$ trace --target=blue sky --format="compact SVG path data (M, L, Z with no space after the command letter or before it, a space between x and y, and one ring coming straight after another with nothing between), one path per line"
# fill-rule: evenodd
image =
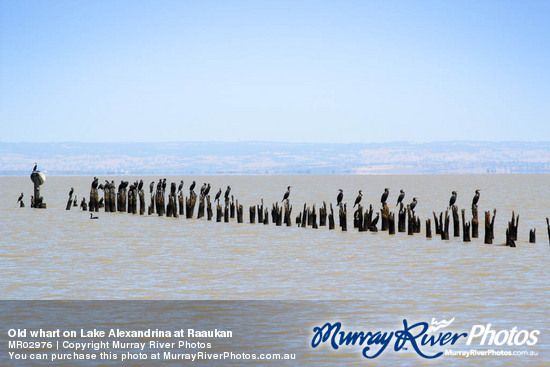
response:
M550 140L550 1L100 1L0 1L0 142L210 141L359 142L477 140L518 140L533 141Z

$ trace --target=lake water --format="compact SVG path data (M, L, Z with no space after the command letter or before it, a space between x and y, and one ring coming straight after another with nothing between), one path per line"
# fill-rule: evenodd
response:
M346 315L366 315L382 326L384 320L456 318L464 325L476 323L493 323L505 328L541 329L541 337L536 347L547 359L549 350L550 284L548 273L550 250L545 218L549 216L550 175L368 175L328 176L168 176L167 183L184 180L186 190L193 179L197 181L197 192L204 181L212 184L211 195L231 184L233 194L244 206L244 224L191 219L98 212L99 220L89 220L89 213L76 208L65 211L69 188L74 187L77 198L88 197L92 177L48 177L41 191L48 208L40 211L28 208L33 185L28 177L0 177L0 291L3 299L82 300L362 300L361 306L350 302ZM390 187L389 206L393 210L400 189L405 189L407 203L417 196L416 214L422 219L422 233L416 235L361 232L353 230L351 208L359 189L364 190L363 204L372 203L377 209L384 187ZM458 191L458 207L469 208L475 189L482 189L479 205L480 221L480 238L466 244L458 237L443 241L436 237L425 239L425 219L447 208L451 191ZM339 187L343 189L348 208L348 231L296 227L294 220L304 203L321 205L323 201L335 203ZM259 203L263 196L266 206L281 199L288 185L292 185L290 200L294 206L292 227L248 223L248 207ZM494 245L483 244L483 212L497 207ZM505 240L505 229L513 211L520 215L517 248L500 246ZM537 244L528 244L528 231L537 228ZM25 208L19 208L16 202L21 191L25 193ZM100 183L107 179L135 181L135 177L100 177ZM146 187L158 177L143 177ZM508 365L511 360L501 359L499 364Z

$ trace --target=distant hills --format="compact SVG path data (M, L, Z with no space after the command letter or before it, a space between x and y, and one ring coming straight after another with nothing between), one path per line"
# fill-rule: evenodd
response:
M154 143L0 143L0 175L26 175L31 173L34 162L38 162L39 168L50 175L86 175L205 174L411 174L488 173L550 173L550 142L456 142L414 143L403 142L359 144L282 143L270 142L176 142Z

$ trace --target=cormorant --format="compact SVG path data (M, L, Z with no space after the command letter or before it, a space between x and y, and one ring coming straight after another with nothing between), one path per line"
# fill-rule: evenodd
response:
M176 184L177 183L173 182L171 184L171 195L174 195L175 197L176 191Z
M98 189L103 190L105 189L105 186L103 184L99 184Z
M159 181L156 186L157 193L158 191L159 193L162 189L162 179L159 179Z
M191 191L193 191L194 187L195 189L196 184L196 183L197 182L193 181L189 189Z
M387 199L389 195L389 188L385 188L384 191L384 192L381 197L381 201L382 205L386 204Z
M452 195L449 202L449 208L450 208L455 204L457 197L457 193L456 191L452 191Z
M98 178L96 177L95 176L91 186L93 190L94 189L97 189L98 187Z
M282 203L284 200L288 200L290 194L290 190L291 186L289 186L288 185L287 190L284 195L282 201L281 199Z
M203 184L200 190L200 196L204 196L204 193L206 189L207 185L208 184L204 183Z
M163 192L165 191L167 183L166 182L166 178L164 178L162 182L162 188Z
M150 190L150 194L152 194L154 189L154 181L152 181L149 186Z
M224 195L226 201L230 200L229 199L230 191L231 191L231 187L228 185Z
M418 198L414 197L412 202L409 205L409 206L412 212L413 211L414 211L415 206L416 208L417 203L417 199Z
M93 213L90 213L90 219L98 219L98 217L93 216Z
M142 191L143 185L143 181L141 178L137 188L139 192L141 189Z
M33 171L34 173L37 169L37 164L36 161L33 169Z
M480 190L482 189L478 189L476 190L475 191L475 196L473 197L472 206L478 205L476 204L478 203L480 196Z
M22 192L17 201L17 203L18 203L23 200L24 195Z
M220 187L215 197L214 201L218 201L219 203L219 198L220 198L222 191L221 187Z
M339 194L337 196L337 205L338 207L341 203L343 199L343 190L341 189L339 189Z
M69 192L69 197L73 197L72 196L74 192L74 188L72 186Z
M400 204L403 200L405 196L405 192L402 188L400 191L400 194L397 201L396 206Z
M182 180L181 180L179 185L178 188L178 192L182 190L184 185L184 181Z
M357 196L353 207L354 207L360 203L362 199L363 193L362 195L362 190L359 190L359 192L358 196Z
M207 196L209 192L211 187L209 183L208 183L204 193L204 196Z

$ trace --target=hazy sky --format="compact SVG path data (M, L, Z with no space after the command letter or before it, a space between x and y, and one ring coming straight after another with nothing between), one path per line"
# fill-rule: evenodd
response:
M201 1L42 1L0 0L0 142L32 141L230 141L255 140L298 142L383 142L401 140L417 142L449 140L550 140L550 1Z

